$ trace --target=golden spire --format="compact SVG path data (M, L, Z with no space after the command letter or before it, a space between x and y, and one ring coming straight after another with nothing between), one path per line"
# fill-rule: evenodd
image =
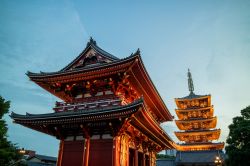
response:
M188 79L188 87L190 92L190 96L191 95L195 94L192 92L194 91L194 87L191 73L189 69L188 70L188 75L187 73Z

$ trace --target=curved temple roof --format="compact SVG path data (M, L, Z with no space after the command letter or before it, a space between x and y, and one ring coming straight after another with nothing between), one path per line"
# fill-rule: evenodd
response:
M72 111L62 112L49 113L45 114L32 114L26 113L26 115L22 115L12 112L10 116L14 121L20 123L26 121L25 123L32 123L33 120L44 120L46 121L60 119L64 118L67 119L79 117L86 117L86 120L88 119L87 117L92 117L90 120L94 119L93 116L99 116L99 119L109 117L107 116L104 117L100 116L106 114L104 115L110 114L110 115L117 112L128 110L132 110L134 111L130 111L130 114L135 112L136 110L132 109L137 107L143 104L143 99L140 99L130 104L124 106L120 106L112 107L112 109L108 108L102 109L103 108L99 109L83 110Z
M156 150L167 148L173 148L178 146L173 141L161 127L159 123L172 120L173 118L153 83L145 67L141 58L139 49L128 57L120 59L105 51L98 47L95 41L91 38L86 47L81 54L61 70L54 72L43 72L37 73L27 72L28 77L37 84L52 94L62 99L66 104L75 103L76 97L71 95L63 88L75 84L81 83L81 88L86 88L83 84L91 82L92 83L98 80L113 80L117 86L112 87L112 96L121 98L117 93L125 93L119 91L118 87L124 85L127 80L128 89L134 89L137 96L125 103L127 105L108 105L108 107L102 107L97 104L93 107L75 107L72 109L66 109L64 107L62 112L58 111L53 113L41 114L30 114L22 115L14 113L10 115L14 122L35 130L54 136L59 139L64 138L78 134L79 136L88 137L95 134L102 133L109 134L113 136L119 132L120 127L127 126L123 124L128 124L141 132L133 131L141 137L148 136L144 138L157 146ZM86 93L82 93L83 97L79 101L82 105L88 98L84 98ZM107 97L105 92L101 86L93 87L104 92L103 98ZM91 100L97 100L97 96L91 95ZM61 89L57 90L54 85L59 85Z
M65 71L70 69L74 63L75 63L84 56L87 51L92 48L93 49L98 53L103 56L112 61L115 61L120 59L115 56L105 51L99 47L98 46L95 40L91 37L89 42L87 44L85 48L79 56L74 59L74 60L61 70L59 71Z
M157 142L162 146L166 148L172 148L176 146L172 139L164 132L156 121L154 121L152 117L147 112L143 98L141 98L128 105L113 107L114 108L98 109L89 111L83 110L72 111L64 112L60 112L44 114L29 114L23 115L17 114L12 112L10 116L14 121L16 123L23 125L41 132L44 132L53 136L55 135L47 130L51 130L51 128L47 128L43 126L56 126L60 125L74 122L74 124L82 124L87 122L102 121L119 119L119 120L128 118L131 124L132 124L136 127L141 129L149 137L153 140ZM161 133L159 136L159 132Z
M92 37L84 51L74 60L68 65L60 71L47 73L43 72L39 73L35 73L29 72L27 74L30 79L49 92L65 101L71 100L65 96L54 91L50 89L50 84L54 82L69 82L73 80L83 81L84 80L88 80L94 78L100 78L105 76L109 76L113 74L117 74L122 72L126 72L132 76L128 78L144 98L147 103L152 106L161 122L166 121L174 119L173 118L165 104L147 72L140 55L140 51L139 49L134 53L127 57L123 59L119 59L112 56L98 47ZM83 64L86 57L90 56L91 57L93 53L90 49L97 50L98 55L103 57L105 62L92 65L94 64L81 67L74 67L74 65Z

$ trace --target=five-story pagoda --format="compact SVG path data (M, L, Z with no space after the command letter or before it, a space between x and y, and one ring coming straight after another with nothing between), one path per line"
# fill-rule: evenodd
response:
M190 93L188 96L181 98L176 98L175 101L177 106L176 113L179 119L175 121L178 128L184 132L175 132L175 134L180 141L185 142L179 146L178 151L190 151L211 150L220 150L224 148L224 143L213 143L212 140L218 140L220 133L220 129L215 129L217 121L217 117L214 116L214 112L213 107L211 104L211 95L198 95L194 94L194 89L192 77L190 72L188 69L188 85Z

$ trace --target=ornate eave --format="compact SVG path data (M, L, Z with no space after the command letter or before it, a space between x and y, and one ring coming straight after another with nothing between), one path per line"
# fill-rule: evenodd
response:
M140 55L139 55L137 60L135 64L131 65L127 73L131 76L128 78L133 86L138 88L136 89L139 93L139 94L143 95L144 99L147 104L153 111L157 116L159 121L161 122L173 120L173 116L170 113L164 102L159 94L150 77L147 72Z
M207 106L204 107L208 107L211 106L211 95L191 95L181 98L175 98L176 106L177 104L178 109L183 109L181 105L181 103L190 102L197 100L199 101L204 100L208 101L207 102ZM201 106L195 106L192 108L198 108ZM191 96L193 97L190 97Z
M184 120L175 120L177 127L181 130L190 130L190 127L196 129L194 128L208 129L215 128L217 123L217 117L213 117L211 118L204 119L200 119Z
M172 148L176 145L160 126L158 122L153 118L147 109L142 98L132 103L124 106L119 106L111 108L105 109L97 109L90 111L83 110L63 112L52 113L46 114L31 114L21 115L13 113L10 115L14 122L27 127L56 137L61 139L65 137L65 130L67 134L75 135L67 130L67 126L71 126L70 129L71 130L73 125L75 130L79 131L77 133L85 136L84 130L86 130L92 127L92 130L99 133L106 132L101 130L113 130L122 132L123 128L126 132L130 125L133 128L128 130L132 136L140 137L145 141L153 142L158 147L154 147L159 151L168 148ZM119 128L112 128L114 122L119 125L120 124L125 124ZM121 123L125 121L127 123ZM82 129L88 127L86 129Z
M73 135L75 134L70 132L74 131L78 131L75 133L82 134L85 138L86 136L82 128L82 126L89 128L93 128L93 132L105 133L106 130L117 130L112 128L112 123L116 123L116 126L118 126L127 118L131 117L132 114L136 113L143 104L143 100L140 99L132 103L124 106L117 106L112 108L98 109L94 109L90 111L82 110L62 112L51 113L45 114L31 114L21 115L14 113L10 115L14 122L27 127L38 131L44 133L54 136L61 139L65 137L65 135ZM62 132L67 132L66 134Z
M141 131L143 131L143 133L148 135L149 137L150 138L159 144L161 148L159 151L166 149L169 149L176 148L176 144L174 142L169 136L160 126L158 122L156 121L155 120L144 105L142 109L138 112L132 116L130 123L131 124Z
M183 138L185 137L189 140L191 140L187 138L191 137L196 136L206 136L208 140L215 140L219 139L220 134L221 130L219 129L215 129L213 130L204 130L194 131L196 130L181 132L174 132L177 137L180 141L187 141Z
M134 63L133 62L136 58L137 54L135 54L133 55L123 59L114 61L107 63L102 64L93 66L89 66L81 68L78 68L70 70L64 70L56 72L43 72L37 73L27 72L27 75L32 81L37 82L41 81L46 82L57 82L55 81L66 82L71 80L69 79L73 79L81 77L89 79L88 78L87 76L97 73L106 72L110 70L122 68L130 66L130 63Z
M91 67L87 68L81 68L73 70L52 73L48 73L44 74L45 73L39 74L28 74L31 80L52 94L63 100L68 102L72 99L66 95L62 92L56 92L52 89L50 88L51 84L56 83L64 83L76 81L81 81L106 77L108 76L126 72L130 66L134 63L138 55L134 55L133 57L129 57L128 59L119 61L112 62L98 66Z
M180 120L183 120L184 118L183 114L186 114L195 112L196 114L200 114L201 116L202 117L204 113L201 112L206 112L206 117L209 118L213 117L214 112L213 105L211 106L202 108L192 109L175 109L175 111L177 115Z
M95 79L112 76L113 75L118 75L121 73L125 73L128 75L128 79L134 88L135 87L138 94L144 97L146 103L152 110L156 115L158 120L161 122L172 120L173 118L154 85L146 70L141 58L139 49L137 52L126 58L112 61L111 62L98 65L80 68L75 68L71 70L62 70L57 72L47 73L41 72L43 73L27 73L30 79L36 83L40 86L54 95L67 102L71 102L71 98L63 92L57 92L50 88L51 84L60 83L64 83L76 81L87 81L91 79ZM73 63L66 68L68 69Z
M224 143L199 143L201 144L197 143L195 144L180 144L177 149L179 151L193 151L208 150L220 150L224 148Z
M43 114L34 114L26 113L26 115L22 115L12 112L10 116L14 121L14 123L25 124L56 124L76 122L94 121L105 120L115 118L122 118L122 115L129 115L137 111L137 110L143 103L143 101L144 100L140 99L136 101L127 105L112 107L113 108L97 109L93 109L89 111L84 110L71 111L63 112L59 112Z

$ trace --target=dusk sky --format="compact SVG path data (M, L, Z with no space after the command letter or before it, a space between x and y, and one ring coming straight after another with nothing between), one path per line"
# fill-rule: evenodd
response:
M199 95L211 94L215 113L218 118L217 128L222 128L221 136L219 140L225 142L228 134L228 126L232 121L233 117L240 115L240 110L250 105L250 1L246 0L229 1L219 0L205 0L149 1L91 1L83 0L75 1L65 0L61 1L51 0L0 0L0 95L11 102L10 111L20 114L30 113L39 114L53 112L52 108L58 99L29 80L25 74L28 70L33 72L46 71L58 71L72 61L85 47L91 35L100 47L119 58L125 58L140 48L143 61L152 80L172 115L177 117L174 110L176 106L173 98L183 97L189 94L187 80L187 71L189 67L193 77L195 93ZM59 141L52 137L13 123L9 116L5 116L9 129L8 134L11 141L26 149L36 150L38 154L57 156ZM173 140L177 141L173 132L178 130L174 121L161 124Z

